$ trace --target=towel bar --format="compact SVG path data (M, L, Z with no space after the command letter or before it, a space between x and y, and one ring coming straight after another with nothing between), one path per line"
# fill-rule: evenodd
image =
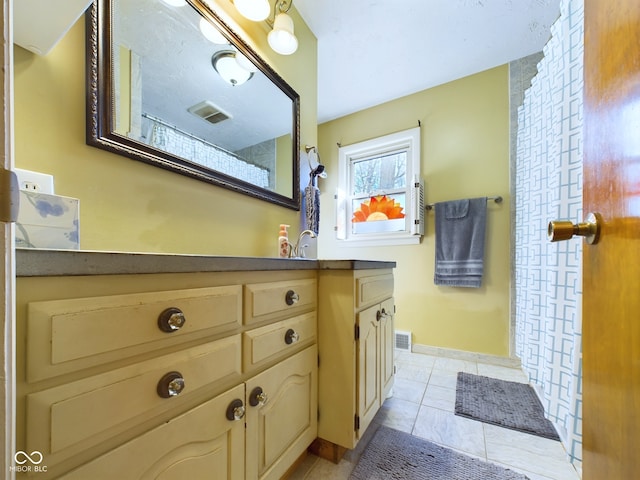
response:
M503 197L501 196L491 196L486 198L489 200L494 200L495 203L500 203L503 201ZM434 204L428 204L424 206L426 210L431 210L434 208Z

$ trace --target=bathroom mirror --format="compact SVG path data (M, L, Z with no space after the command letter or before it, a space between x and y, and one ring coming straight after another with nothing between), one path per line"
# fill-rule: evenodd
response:
M299 95L227 25L203 0L94 0L87 14L87 144L100 148L267 201L297 210L300 204L299 179Z

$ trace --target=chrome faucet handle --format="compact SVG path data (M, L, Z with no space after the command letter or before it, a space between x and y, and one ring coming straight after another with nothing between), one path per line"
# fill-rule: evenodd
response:
M306 258L304 249L310 245L308 244L300 244L305 236L309 236L311 238L317 238L317 236L312 230L306 229L299 234L298 239L295 245L291 247L290 258Z

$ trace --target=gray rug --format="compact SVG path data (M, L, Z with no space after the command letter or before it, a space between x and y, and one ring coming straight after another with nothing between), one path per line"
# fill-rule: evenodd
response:
M476 459L437 445L415 436L380 425L350 476L351 480L493 480L528 480L526 476L493 464Z
M457 379L455 413L461 416L487 423L555 440L560 440L558 435L553 425L544 415L544 409L532 387L526 384L495 379L463 372L459 372Z

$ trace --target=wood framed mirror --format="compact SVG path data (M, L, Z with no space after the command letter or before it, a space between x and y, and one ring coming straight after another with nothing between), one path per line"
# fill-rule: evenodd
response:
M87 144L263 200L296 210L300 209L299 174L299 95L202 0L186 0L182 6L173 6L163 0L94 0L87 13Z

